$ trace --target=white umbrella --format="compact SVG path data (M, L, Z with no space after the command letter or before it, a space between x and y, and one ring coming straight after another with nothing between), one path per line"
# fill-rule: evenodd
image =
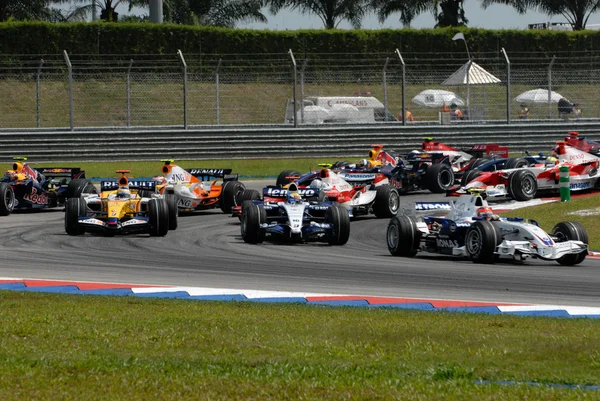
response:
M454 92L444 90L434 89L429 89L421 92L414 97L412 101L417 104L428 107L441 107L445 104L449 106L453 103L459 106L464 106L464 101L457 96Z
M515 98L514 101L527 104L530 103L558 103L563 96L553 91L550 91L550 102L549 99L549 91L546 89L534 89L522 93Z

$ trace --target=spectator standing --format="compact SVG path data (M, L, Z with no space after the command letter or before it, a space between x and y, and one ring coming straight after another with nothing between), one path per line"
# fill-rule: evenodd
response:
M406 107L405 110L405 117L407 122L414 122L414 118L412 113L408 107ZM398 115L398 119L399 121L403 121L402 117L402 113L401 111Z
M450 107L451 109L451 119L454 120L462 120L463 118L463 114L462 112L455 103L452 103Z
M529 110L527 106L525 104L521 104L521 108L519 112L519 119L528 119L529 115Z
M573 110L574 118L577 119L581 118L582 114L581 109L579 103L573 103Z
M557 105L559 116L559 118L566 120L567 120L569 116L573 111L573 104L565 98L560 98Z

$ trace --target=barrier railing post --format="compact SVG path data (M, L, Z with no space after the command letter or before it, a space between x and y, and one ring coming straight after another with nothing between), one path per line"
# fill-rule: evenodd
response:
M506 94L506 120L507 124L510 124L510 94L511 80L510 82L511 74L511 66L510 61L504 48L501 49L501 50L505 58L506 63L507 67L507 71Z
M571 200L570 195L570 185L569 166L560 166L559 169L559 186L561 201L562 202Z
M553 56L548 68L548 119L551 119L551 101L552 81L552 68L556 58L556 56Z
M45 60L41 59L38 69L36 77L36 115L37 127L40 128L41 126L41 83L40 81L41 71Z
M215 72L215 79L216 101L216 124L219 125L221 124L220 117L220 70L222 62L222 59L219 59Z
M72 65L70 59L66 50L63 50L63 55L68 68L69 93L69 108L70 130L74 130L74 115L73 92L73 76Z
M402 107L401 114L403 118L402 119L402 125L405 126L406 124L405 112L406 106L406 71L405 64L401 55L399 49L396 49L396 53L400 61L402 68ZM387 115L387 111L386 109L386 113Z
M300 102L301 106L300 110L301 114L300 122L304 124L304 94L305 96L304 88L304 84L305 70L307 66L308 60L306 57L303 62L302 67L300 73Z
M184 111L183 109L184 121L184 129L188 129L188 104L187 100L188 96L188 87L187 83L188 79L187 72L187 64L181 50L178 50L177 54L178 54L182 63L183 71L183 105Z
M383 79L384 104L384 112L385 116L384 121L388 122L388 103L387 82L387 68L389 61L389 57L387 57L384 65L382 73Z
M131 58L129 63L126 78L126 125L129 129L130 126L131 118L131 101L130 80L131 70L133 62Z
M293 106L294 118L293 116L294 124L294 128L298 128L297 115L297 66L295 58L292 49L291 50L290 48L288 53L290 56L292 64L293 82Z

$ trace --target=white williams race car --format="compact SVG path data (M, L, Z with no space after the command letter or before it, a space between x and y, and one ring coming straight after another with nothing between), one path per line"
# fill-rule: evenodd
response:
M422 218L409 217L405 215L393 217L390 221L387 230L387 244L391 255L413 257L420 251L467 257L477 263L491 263L500 258L523 260L529 257L547 260L554 260L563 265L573 265L581 263L588 253L588 236L583 226L576 222L562 222L557 224L549 234L539 227L535 221L525 221L519 218L501 218L494 214L484 199L478 195L463 195L455 201L448 202L448 214L442 217L436 216L426 216ZM421 209L434 209L424 207L421 203Z

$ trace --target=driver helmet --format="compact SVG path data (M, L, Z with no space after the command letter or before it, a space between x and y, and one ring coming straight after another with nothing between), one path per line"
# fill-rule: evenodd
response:
M556 164L558 163L558 159L555 157L551 156L546 158L546 164L550 164L551 165Z
M295 191L288 191L287 198L287 202L290 204L302 203L302 199L299 193Z
M360 159L356 164L357 167L361 167L365 168L369 166L369 161L366 159Z
M414 159L419 157L420 153L422 153L417 150L413 150L408 154L408 158L410 159Z
M121 187L117 190L116 197L119 199L129 199L131 196L131 194L128 188L122 187Z
M486 206L482 206L484 207L479 207L477 210L477 217L481 218L490 219L492 218L494 214L491 207Z
M157 185L162 185L167 184L167 179L163 176L155 176L151 179L157 183Z
M316 179L312 181L309 186L311 188L322 189L326 186L324 182L323 181L319 179Z

